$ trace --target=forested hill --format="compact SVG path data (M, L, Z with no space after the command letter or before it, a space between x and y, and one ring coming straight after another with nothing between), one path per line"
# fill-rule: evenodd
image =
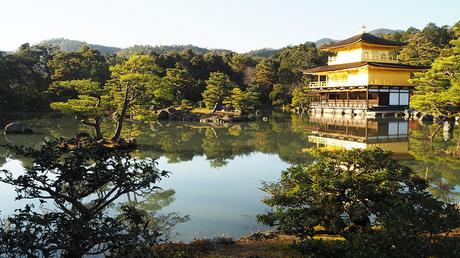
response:
M403 30L395 30L383 28L380 28L367 32L376 36L379 36L392 35L404 32ZM332 43L341 40L339 39L323 38L316 41L315 40L315 45L318 47Z
M383 28L378 28L380 29L374 29L376 30L369 31L369 33L377 36L381 35L394 34L401 33L405 32L402 30L395 30Z
M87 45L91 48L99 51L102 55L108 54L115 53L121 50L121 48L101 45L95 44L90 44L83 41L73 40L62 38L57 38L55 39L45 40L39 43L39 45L50 45L58 47L61 51L76 51L80 50L82 46Z
M57 46L62 51L78 51L82 46L87 45L91 48L97 50L102 54L116 54L127 57L135 53L142 53L146 54L154 52L160 54L162 54L173 51L180 52L186 49L189 49L198 54L204 54L213 51L223 53L230 53L234 51L223 49L211 49L188 44L190 45L166 45L160 46L140 45L136 45L126 48L121 48L88 43L83 41L60 38L55 39L45 40L39 43L41 45L48 45ZM269 57L277 54L281 52L281 49L265 48L249 51L247 54L259 57ZM368 32L378 36L399 33L403 30L393 30L384 28L380 28ZM337 40L329 38L322 38L314 42L317 47L337 41Z
M263 57L269 57L278 54L281 50L282 49L265 48L261 48L263 49L253 50L246 53L254 56Z
M123 56L128 56L134 53L145 53L145 54L154 52L160 54L161 54L173 51L180 52L186 49L190 49L194 52L200 54L207 53L212 51L223 52L231 52L233 51L222 49L211 49L199 47L192 45L178 45L158 46L140 45L136 45L127 48L123 48L113 47L95 44L90 44L83 41L73 40L61 38L55 39L45 40L39 43L39 45L50 45L58 47L62 51L79 51L82 46L86 45L93 49L98 50L102 55L109 54L117 54Z
M212 49L204 48L196 46L190 44L188 45L169 45L159 46L139 45L135 45L121 50L117 52L118 55L123 56L129 56L132 54L140 54L138 53L146 54L154 52L158 54L162 54L174 51L180 52L186 49L189 49L198 54L204 54L212 51L222 53L231 53L231 50L221 49Z

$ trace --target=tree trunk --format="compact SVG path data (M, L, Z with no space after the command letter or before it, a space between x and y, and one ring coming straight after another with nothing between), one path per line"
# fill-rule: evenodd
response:
M219 103L216 103L213 108L211 113L214 113L216 111L218 104Z
M96 135L96 139L98 139L98 140L103 138L100 126L101 122L101 118L97 117L95 120L94 128L95 130Z
M441 129L443 125L444 124L440 123L438 125L430 136L428 136L428 137L431 143L432 141L433 143L434 138L440 129Z
M120 115L118 118L117 123L117 127L114 135L111 140L115 141L119 139L121 134L123 124L126 114L126 113L129 103L128 92L129 94L129 85L126 86L122 110Z

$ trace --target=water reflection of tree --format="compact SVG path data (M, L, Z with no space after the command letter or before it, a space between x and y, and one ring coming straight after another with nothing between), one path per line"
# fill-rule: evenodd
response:
M437 124L428 125L412 124L410 134L411 134L410 143L410 154L416 159L413 161L408 161L413 169L432 183L432 193L447 201L451 199L460 197L460 193L453 190L460 185L460 161L459 157L455 156L455 151L458 147L458 140L460 137L460 130L454 130L452 137L446 138L440 132L434 136L432 141L428 141L427 137L432 135L437 128Z
M273 119L268 122L264 122L260 121L256 122L235 124L220 126L207 125L196 123L186 123L156 124L147 128L146 125L141 129L142 133L137 139L141 143L142 155L147 156L161 154L168 158L168 162L177 162L190 160L195 156L205 156L212 166L217 167L225 166L229 160L233 159L237 156L246 155L256 152L279 155L285 161L291 163L305 162L309 159L307 154L303 153L302 149L308 146L306 140L308 134L304 126L305 121L301 119L297 120L293 120L289 117L277 119ZM291 129L295 127L297 131Z
M139 150L132 154L138 157L158 158L164 156L172 163L192 160L196 156L204 156L215 167L225 166L228 162L238 156L250 154L254 152L277 155L284 161L293 164L302 163L311 161L311 157L301 150L313 146L307 142L312 125L308 118L288 113L273 112L268 122L259 121L247 123L238 123L220 126L189 122L170 122L164 123L154 122L150 124L128 124L123 133L125 137L135 137L139 143ZM446 199L455 197L454 188L460 186L460 160L457 155L460 150L460 132L457 127L453 133L447 136L442 133L437 133L431 143L427 139L436 129L436 125L422 125L416 122L410 122L410 153L415 159L407 161L420 175L425 176L433 182L433 193ZM37 134L31 135L0 135L0 144L12 143L18 145L23 145L37 147L44 137L69 136L86 129L71 119L56 117L52 115L29 117L28 123L36 129ZM0 147L0 166L5 163L8 158L17 159L4 149ZM112 123L103 123L102 130L110 130ZM31 165L30 160L20 157L24 165Z
M127 193L127 200L126 204L129 206L145 212L151 215L149 220L150 226L160 231L161 234L165 236L169 239L173 231L174 223L170 222L185 222L189 220L189 215L181 216L178 212L164 213L160 214L159 212L164 208L172 204L175 200L174 196L176 192L172 189L167 190L160 190L156 192L145 195L140 195L137 193Z
M8 145L25 146L37 148L43 143L43 139L51 139L73 135L79 131L85 131L88 129L84 126L80 125L75 121L62 117L52 113L38 113L24 114L20 113L15 115L6 116L5 121L16 121L20 119L26 123L30 127L34 129L34 134L28 135L18 135L0 134L0 145ZM22 162L23 166L28 166L32 165L31 160L23 157L18 157L5 148L0 148L0 166L6 163L7 159L18 159Z

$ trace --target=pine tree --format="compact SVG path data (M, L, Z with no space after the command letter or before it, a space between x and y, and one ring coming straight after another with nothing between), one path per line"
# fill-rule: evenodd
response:
M206 82L206 89L202 94L205 103L208 108L212 108L214 112L220 104L221 106L225 98L230 95L230 91L235 87L235 84L230 80L229 76L223 73L218 72L211 73L209 78Z
M443 51L441 57L437 58L428 71L415 74L415 77L411 81L417 86L415 94L412 98L411 105L418 110L430 113L431 114L448 118L454 116L460 112L460 39L450 41L452 46L444 50Z

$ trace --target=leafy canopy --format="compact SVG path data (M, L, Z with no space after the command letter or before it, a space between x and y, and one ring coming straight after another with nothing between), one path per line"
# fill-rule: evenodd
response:
M214 108L219 105L222 105L225 98L228 97L231 91L236 85L231 81L229 76L223 73L219 72L214 72L210 74L208 81L206 79L206 89L203 93L203 98L205 103L208 108Z
M409 168L394 159L391 153L379 149L369 150L349 150L331 151L317 150L313 152L318 161L306 166L302 165L294 166L283 172L279 181L274 183L265 183L262 189L270 195L263 202L272 207L272 211L267 214L259 216L259 220L271 226L275 226L286 233L296 235L302 240L298 247L307 254L321 253L325 256L334 257L376 257L400 255L404 257L417 257L426 252L436 251L436 247L431 247L436 240L433 236L460 227L460 212L452 205L444 203L432 197L427 191L428 183L417 175ZM337 243L341 253L333 254L333 249L328 250L321 241L319 245L312 237L321 234L335 235L344 239Z
M224 100L224 104L230 105L237 109L241 111L246 111L254 109L258 104L258 94L255 92L249 91L247 90L243 91L239 88L233 88L231 95Z
M427 112L439 116L451 117L454 116L460 112L460 38L451 41L451 47L444 50L442 56L436 59L428 71L420 73L416 73L414 77L411 81L417 86L415 93L411 100L411 105L418 110Z
M131 156L129 152L118 149L108 148L90 141L81 146L70 149L65 146L58 145L58 141L47 142L39 149L16 147L8 147L18 154L33 160L33 165L26 167L25 173L17 176L12 171L0 170L0 182L15 186L17 194L16 199L35 199L40 201L41 206L48 203L54 207L46 212L37 212L31 204L6 219L5 228L0 228L0 253L13 257L53 257L57 255L64 257L80 257L85 254L100 254L109 250L113 255L122 254L127 255L138 250L143 250L146 254L151 246L163 240L165 236L162 230L162 224L158 224L154 215L135 206L123 204L119 206L119 215L109 210L123 195L131 193L144 195L155 193L161 189L156 185L168 172L157 169L155 160L149 159L139 160ZM173 215L169 225L184 220Z

